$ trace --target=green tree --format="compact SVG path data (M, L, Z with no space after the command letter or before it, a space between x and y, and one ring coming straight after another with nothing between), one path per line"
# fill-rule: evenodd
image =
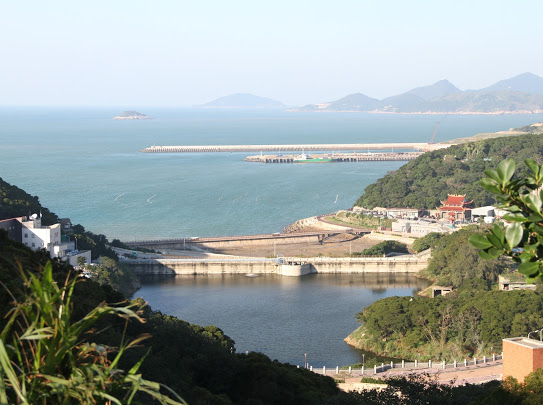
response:
M543 214L542 210L543 202L543 166L538 164L533 159L525 159L525 165L530 169L520 176L513 178L516 168L514 160L507 159L499 163L496 170L490 169L485 171L486 177L480 181L481 186L496 196L501 203L500 207L508 212L503 219L512 223L503 230L497 224L486 235L474 235L468 240L472 245L481 250L477 253L484 259L492 259L504 254L512 257L514 261L518 263L518 271L530 278L543 278Z

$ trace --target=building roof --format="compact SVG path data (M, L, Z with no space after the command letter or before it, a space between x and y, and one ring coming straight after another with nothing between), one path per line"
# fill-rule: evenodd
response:
M444 206L437 208L442 211L462 211L471 210L470 208L455 206Z

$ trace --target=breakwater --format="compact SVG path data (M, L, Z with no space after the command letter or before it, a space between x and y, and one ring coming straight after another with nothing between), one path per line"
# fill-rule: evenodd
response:
M270 234L235 236L209 237L196 237L180 239L147 240L137 241L127 241L125 244L132 247L142 247L160 250L167 249L185 250L195 247L202 249L221 249L236 248L246 246L264 246L283 245L301 243L321 243L326 239L332 236L342 233L346 233L354 235L364 235L372 232L368 229L353 229L346 227L333 226L335 230L329 230L318 232L301 232L286 234Z
M317 157L321 159L332 159L333 162L351 162L374 161L408 161L413 160L420 156L423 152L398 152L394 153L337 153L313 155L310 157ZM245 161L263 163L295 163L296 159L300 159L300 155L261 155L249 156L245 158Z
M423 143L399 143L361 143L339 144L321 144L263 145L182 145L160 146L154 145L141 150L140 152L147 153L191 153L214 152L250 152L273 151L281 152L284 151L332 151L347 150L355 152L357 150L361 151L378 150L420 150L418 151L438 149L451 146L452 145L446 145Z

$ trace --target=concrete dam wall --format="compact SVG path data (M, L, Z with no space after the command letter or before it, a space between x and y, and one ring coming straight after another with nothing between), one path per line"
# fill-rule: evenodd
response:
M129 265L132 271L137 274L144 275L162 274L199 275L224 274L276 274L291 275L287 267L283 268L275 259L258 259L203 259L199 260L189 259L164 259L126 260L122 262ZM415 255L407 255L397 257L381 258L286 258L286 262L302 262L308 265L309 271L304 270L300 275L312 273L416 273L427 267L427 257L422 257Z

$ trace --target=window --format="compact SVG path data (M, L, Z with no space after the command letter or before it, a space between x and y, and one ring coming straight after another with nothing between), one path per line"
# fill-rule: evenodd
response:
M28 238L28 233L26 233L24 234L25 238Z
M32 247L35 247L35 243L32 243Z
M35 234L32 234L31 237L34 238L35 238Z

